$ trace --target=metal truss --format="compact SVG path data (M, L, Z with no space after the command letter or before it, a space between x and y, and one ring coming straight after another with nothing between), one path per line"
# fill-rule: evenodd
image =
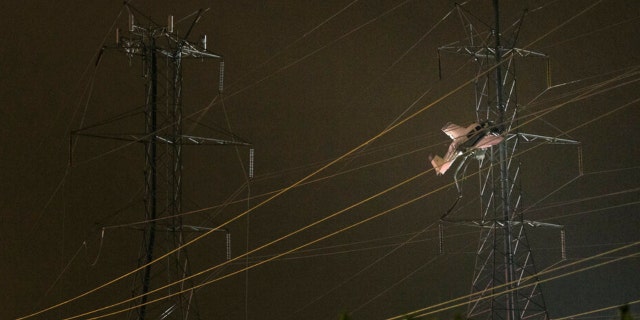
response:
M488 120L493 122L506 138L498 145L475 153L475 158L478 162L478 185L480 204L475 219L456 219L450 214L453 208L441 218L440 236L442 240L442 225L450 223L477 227L481 230L471 288L472 295L467 310L467 319L534 319L545 320L549 319L541 289L537 282L536 269L526 233L531 227L558 228L564 240L563 226L526 220L521 210L520 165L516 157L519 143L539 141L546 143L578 144L577 141L518 132L518 111L515 70L516 57L534 57L547 58L545 54L513 47L521 22L516 23L508 44L504 46L499 23L499 1L494 0L495 24L494 28L481 33L476 29L471 16L459 5L458 11L467 34L465 45L454 44L440 47L439 52L462 55L474 60L478 66L475 84L475 109L477 121ZM464 178L464 171L460 172L461 165L454 175L460 199L462 195L459 184Z
M142 297L131 305L137 310L129 314L130 319L200 319L195 291L187 289L195 284L190 280L180 281L191 275L189 256L185 247L167 257L163 263L149 264L156 258L183 246L188 241L187 233L213 231L208 227L185 225L182 220L182 147L186 145L253 147L250 143L228 132L223 133L230 138L200 137L183 133L182 82L183 61L187 58L219 60L219 93L223 90L224 62L222 56L206 49L206 35L197 43L187 40L194 26L205 10L199 11L184 37L174 31L172 15L168 18L167 25L157 25L130 5L126 5L130 13L127 32L116 31L116 45L103 48L117 50L130 58L140 58L143 66L143 75L146 82L146 99L144 107L144 132L131 134L119 133L96 133L95 129L109 123L118 121L133 114L122 115L99 124L73 131L72 135L141 143L145 149L144 188L145 217L146 223L142 229L143 239L138 264L146 267L136 276L131 293L133 297ZM212 230L225 232L227 243L227 259L230 258L230 234L228 230ZM253 173L253 149L249 149L250 177ZM148 304L153 300L165 296L173 296L162 303ZM143 16L144 25L136 23L134 16ZM170 283L176 283L162 290L155 289ZM182 294L175 293L184 290Z

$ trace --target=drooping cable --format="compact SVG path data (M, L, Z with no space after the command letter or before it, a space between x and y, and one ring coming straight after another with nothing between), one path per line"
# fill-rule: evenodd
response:
M430 108L446 98L464 87L474 79L472 79L459 86L455 89L443 95L443 96L419 110L410 116L400 121L395 125L386 130L384 130L359 146L353 149L349 152L319 169L302 179L272 196L271 197L227 222L228 223L236 220L250 212L292 189L304 182L308 180L315 175L346 157L368 144L408 121L422 112ZM24 318L30 317L47 311L76 300L96 291L137 272L139 270L134 270L102 285L86 292L78 296L25 317ZM164 256L157 258L157 261L164 258L178 250L195 242L198 241L208 235L211 231L203 234L186 243L181 247L167 253ZM630 104L615 109L604 115L607 115L620 110ZM144 266L139 267L143 268Z
M451 185L445 185L388 209L336 231L276 255L268 259L261 261L250 266L202 283L184 291L176 292L147 302L147 304L155 303L190 290L196 289L241 273L277 259L319 242L356 227L420 200L435 193L443 190ZM245 256L256 252L270 246L331 218L341 214L366 202L371 200L414 180L425 175L434 169L429 169L418 174L378 193L336 212L333 214L281 237L256 248L251 251L225 262L202 271L180 281L183 281L218 268ZM70 320L96 313L134 300L135 298L129 299L82 314L67 318L64 320ZM101 315L90 319L97 319L117 314L128 311L128 308ZM148 292L152 293L161 289L164 289L170 285Z
M375 260L359 270L335 286L325 292L291 313L291 317L298 318L297 314L301 312L318 301L342 287L352 280L361 275L368 270L391 255L395 252L409 244L419 236L423 234L435 224L432 223L418 232L414 234L406 240L394 246L389 250ZM434 259L429 260L427 264L428 264L436 260ZM357 311L357 309L350 311L353 312ZM365 305L361 305L362 308Z
M631 301L625 304L619 305L614 305L600 308L587 311L576 314L574 314L557 318L553 318L550 320L567 320L571 319L584 318L583 316L601 312L615 309L619 309L622 307L631 305L638 304L640 303L640 299L632 301ZM606 318L609 319L608 315Z
M543 281L529 282L529 280L535 279L547 274L580 264L592 261L613 253L621 251L640 245L640 242L636 242L622 246L582 259L542 271L517 281L523 282L521 286L529 286L536 285L543 282L547 282L552 280L588 270L621 260L635 257L640 255L640 253L635 253L602 263L582 268L577 270L569 271L553 277L546 277ZM407 312L406 314L389 318L386 320L397 320L408 314L417 317L422 317L468 304L468 299L473 298L480 295L480 293L469 294L423 308ZM491 288L494 292L498 290L504 289L511 285L511 283L505 283ZM504 294L507 290L503 290L492 295L483 297L480 299L486 299L490 298L494 295ZM517 286L516 288L509 290L517 290ZM464 302L456 303L460 301Z
M307 37L327 23L335 18L359 1L360 0L354 0L330 16L295 40L258 65L244 75L239 77L230 87L232 87L262 67L266 65L281 55L287 50Z
M271 258L251 266L251 268L273 260L281 256L295 251L296 250L292 250L280 255ZM227 275L223 277L208 281L200 285L196 286L197 287L217 281L223 278L225 278L231 275L236 274L242 271L241 269L241 271L232 273ZM280 238L254 250L252 252L248 252L245 254L249 254L254 252L281 240L283 238ZM525 152L532 150L541 145L537 145L528 149L525 151L521 152L518 156L524 152ZM92 313L104 310L105 309L112 307L114 305L107 307L106 307L102 309L92 311ZM356 225L358 225L364 221L361 221L361 222L351 226L344 229L343 230L349 229ZM157 299L149 302L150 303L161 300L168 297L164 297L164 298ZM205 271L205 272L218 267L221 265L219 265L206 270ZM315 223L304 228L303 229L304 229L316 224L320 222L315 222ZM417 200L415 199L411 200L406 203L410 203ZM302 229L300 229L294 232L295 233L299 233ZM435 192L443 189L441 188L439 189L432 191ZM311 244L307 244L302 246L303 248ZM195 274L190 277L193 277L198 275L200 274ZM575 130L576 128L573 129L568 131L569 132ZM84 315L80 315L80 316L84 316L87 314L82 314ZM381 214L384 214L388 212L388 211L385 212ZM284 238L288 237L288 235L283 237ZM597 119L601 118L602 117L597 117ZM366 219L367 222L370 219ZM314 243L318 241L315 241L311 243ZM298 251L300 247L296 249ZM323 237L322 239L326 238L327 237ZM394 188L398 186L397 184ZM226 264L225 262L224 264L220 264L222 265ZM420 198L422 197L418 197L418 199ZM429 171L432 170L431 168ZM402 184L405 183L404 181ZM412 178L413 179L416 177ZM343 211L345 210L340 210ZM376 217L378 216L377 214Z

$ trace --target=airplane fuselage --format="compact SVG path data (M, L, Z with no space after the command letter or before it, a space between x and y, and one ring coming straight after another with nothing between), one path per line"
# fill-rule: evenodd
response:
M503 138L498 129L493 126L488 120L480 123L473 123L465 128L450 123L441 129L446 134L453 140L450 145L447 152L443 158L436 156L431 158L431 163L438 175L444 174L455 160L456 158L464 153L472 151L476 149L486 149L501 142Z
M503 139L494 127L493 129L490 122L484 122L480 124L475 123L466 128L470 131L468 131L461 140L458 145L458 150L464 152L469 151L473 149L485 149L498 143Z

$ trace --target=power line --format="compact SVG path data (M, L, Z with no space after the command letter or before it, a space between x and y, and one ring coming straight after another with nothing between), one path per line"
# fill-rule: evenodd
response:
M407 205L453 185L454 183L449 184L433 190L423 195L408 201L391 209L387 210L325 236L300 246L257 263L249 267L200 284L179 292L147 302L148 303L154 303L173 296L210 284L271 261L325 239L383 215L396 209ZM430 169L395 186L346 208L273 241L235 258L200 272L192 274L189 278L197 276L232 262L245 256L253 253L302 231L345 211L350 209L382 194L387 191L395 188L434 169ZM567 131L571 132L583 126L620 110L625 107L627 107L631 104L626 104L621 106ZM72 319L108 309L130 301L125 299L125 301L85 313L68 319ZM513 155L513 157L517 157L528 151L535 149L542 145L536 145L525 150ZM205 236L202 235L186 243L185 246L201 239ZM102 316L107 316L123 312L130 309L126 309ZM232 221L248 213L254 207L235 218L231 219ZM129 275L125 275L111 281L114 282L120 280ZM68 300L68 302L78 299L81 296ZM93 290L97 290L109 284L108 283ZM265 204L268 200L260 203L260 205ZM156 289L157 290L165 289L164 287ZM477 174L477 172L469 175L471 176ZM221 228L227 223L220 225ZM176 283L173 283L166 286L170 286ZM153 293L155 291L150 291L149 294Z
M556 276L545 278L544 280L527 283L530 279L535 279L541 276L579 264L594 260L606 255L621 251L640 245L640 242L635 242L630 244L615 248L580 260L542 271L528 277L521 279L525 286L531 286L546 282L595 268L615 262L634 257L639 256L640 253L634 253L621 257L616 258L609 261L581 268L581 269L569 271ZM421 317L464 305L468 303L466 300L478 296L478 292L446 301L423 308L411 311L401 315L389 318L386 320L392 320L399 319L406 314ZM506 288L510 283L505 283L498 286L492 286L492 291ZM446 306L458 301L464 301L464 302ZM492 296L482 297L486 300ZM498 292L493 295L499 295L503 292Z
M139 270L135 270L117 278L103 285L86 292L74 298L42 310L40 312L29 315L19 319L24 319L28 317L31 317L58 307L85 296L109 285L117 281L121 280L138 271ZM586 122L566 132L570 132L591 123L626 107L637 101L634 101L612 110L589 121ZM283 189L268 199L260 203L261 206L277 196L282 194L287 191L296 186L295 184L287 188ZM198 237L186 243L185 246L189 245L203 238L213 231L209 231ZM236 220L240 217L257 208L257 206L248 210L244 213L219 226L221 227L231 222ZM331 163L315 171L317 173L332 164L337 162L342 158L346 157L346 155L337 159L336 159ZM549 112L567 104L560 104L560 105L545 110ZM157 259L158 260L165 258L173 252L170 252L163 256ZM374 140L373 138L360 146L368 145L368 142ZM392 128L394 128L408 120L404 120ZM301 184L305 179L298 181L297 185ZM541 145L537 145L527 150L528 151ZM427 108L434 105L434 103L427 105ZM377 136L380 136L388 131L384 131ZM307 179L314 174L307 176ZM544 112L541 116L548 112ZM519 154L514 156L519 156ZM351 151L358 150L357 149Z

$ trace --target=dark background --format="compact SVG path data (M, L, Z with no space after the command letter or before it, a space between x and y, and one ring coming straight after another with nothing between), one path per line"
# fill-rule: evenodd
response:
M247 149L196 147L184 148L183 211L210 208L184 217L186 224L216 227L269 198L268 194L295 182L380 133L388 125L419 110L471 78L477 68L466 56L442 55L443 80L438 77L437 47L463 39L464 33L457 11L429 32L454 6L454 1L137 1L130 3L161 24L170 13L178 20L201 8L210 8L195 27L193 39L206 32L210 49L225 56L225 93L218 97L218 62L191 60L184 63L184 115L210 107L197 116L206 126L228 128L255 145L255 177L246 189L244 171L248 165ZM24 316L87 291L136 268L142 234L132 227L110 228L144 220L142 197L144 160L142 145L86 138L74 139L73 166L69 166L69 131L110 118L144 104L140 60L107 50L96 67L95 60L100 47L115 43L115 26L126 30L127 12L120 1L72 1L40 2L11 0L0 3L0 102L0 189L0 286L0 319ZM634 0L562 1L505 1L502 10L505 29L529 9L517 45L550 54L553 89L546 90L546 63L540 59L518 60L518 102L528 114L562 103L599 83L605 90L559 109L522 127L522 131L581 140L583 176L579 176L579 148L572 146L542 146L521 154L523 208L530 208L526 218L565 225L568 261L561 262L558 230L535 229L529 233L538 270L573 261L640 240L638 142L638 85L640 2ZM409 205L292 254L198 289L198 309L203 319L336 319L341 312L352 312L353 319L383 319L469 294L479 231L463 227L446 228L445 253L438 255L437 221L457 196L451 185ZM448 121L463 125L475 120L473 87L467 86L370 144L363 150L314 176L323 179L291 190L225 226L232 236L232 256L236 257L429 169L428 154L444 154L449 140L439 129ZM541 286L552 319L637 300L640 292L640 260L635 257L545 283ZM337 217L215 271L209 280L293 248L451 183L451 173L439 178L432 171L405 186L352 209ZM128 298L135 280L128 278L105 289L35 318L63 318ZM194 272L225 262L225 238L216 232L188 249ZM489 1L474 0L463 8L491 25L492 13ZM127 119L110 125L110 131L141 132L142 119ZM474 188L468 187L461 207L473 214ZM603 263L639 250L634 247L596 260ZM214 131L185 122L189 132L216 135ZM432 316L446 319L466 309L461 306ZM606 82L626 72L636 72L622 81ZM596 118L630 102L628 106L590 123ZM176 29L185 30L192 19L176 24ZM594 315L614 318L614 310Z

